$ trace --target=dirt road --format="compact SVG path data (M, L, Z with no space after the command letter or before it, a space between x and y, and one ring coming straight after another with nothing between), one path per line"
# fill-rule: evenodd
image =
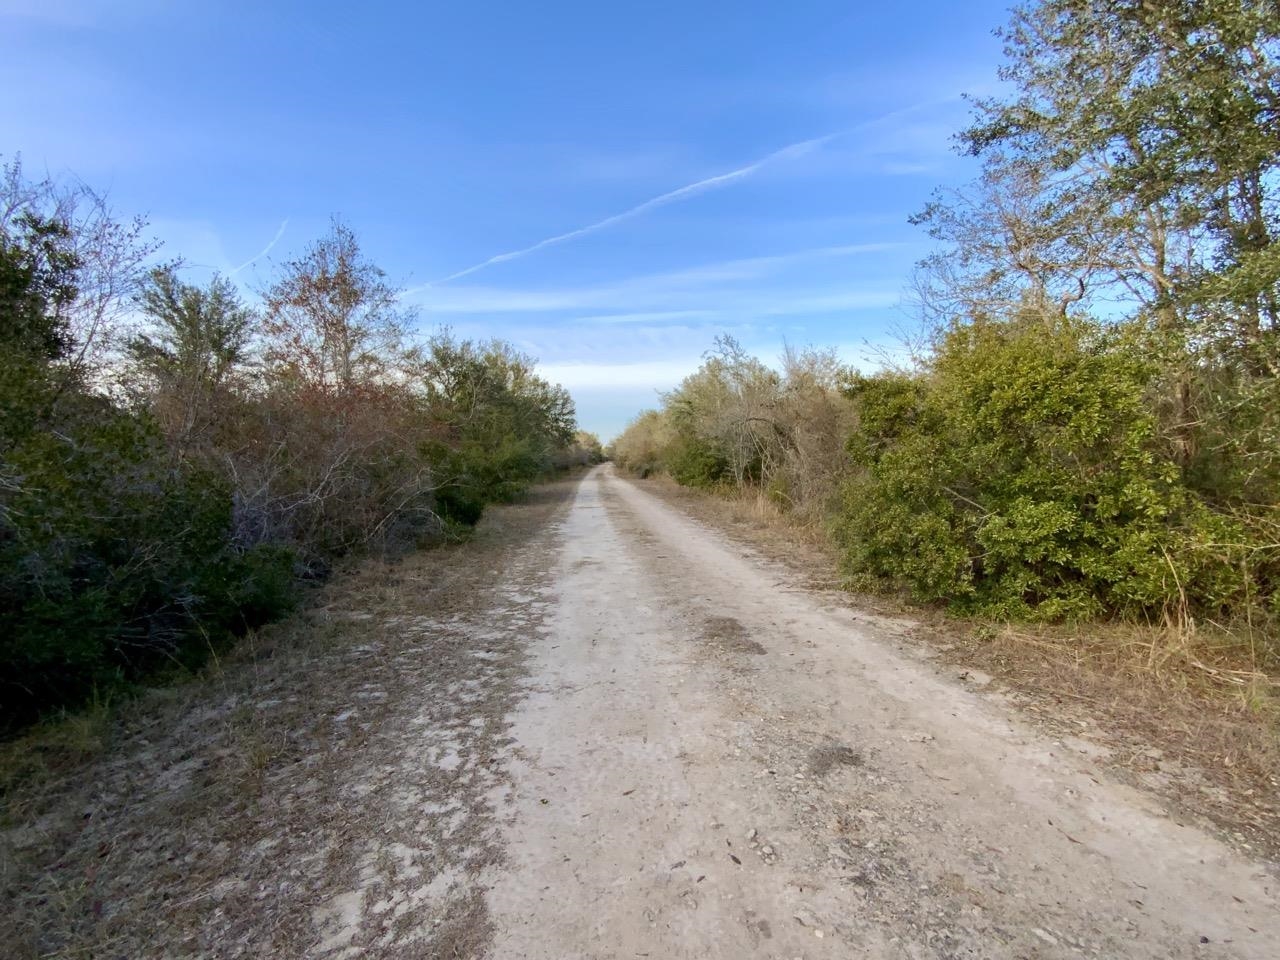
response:
M97 760L12 802L0 839L0 939L17 957L544 958L1067 958L1266 958L1280 957L1278 865L1251 861L1107 774L1089 743L1046 739L989 690L925 660L902 637L906 625L851 610L843 596L819 593L602 466L580 481L546 485L523 505L493 509L472 542L338 577L306 615L252 639L209 680L140 700Z
M821 596L789 586L786 573L761 562L619 478L606 466L590 474L550 540L533 547L553 562L534 594L545 613L529 667L529 688L512 718L515 753L505 831L508 859L485 894L494 927L491 955L504 958L743 957L1275 957L1280 954L1280 915L1275 872L1238 858L1209 836L1174 821L1149 799L1109 780L1091 761L1087 744L1043 740L995 702L894 649L892 623L865 621Z

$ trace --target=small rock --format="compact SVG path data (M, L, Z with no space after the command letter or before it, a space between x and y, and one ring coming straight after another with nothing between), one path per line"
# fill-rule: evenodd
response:
M747 832L746 837L749 840L754 840L757 836L757 830L754 828L752 828Z
M768 856L773 854L774 852L773 848L769 845L765 845L761 847L761 851L764 855Z

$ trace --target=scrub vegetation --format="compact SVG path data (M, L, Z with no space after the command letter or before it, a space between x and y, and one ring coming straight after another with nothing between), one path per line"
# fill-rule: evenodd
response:
M535 375L533 361L503 342L474 343L444 334L412 344L398 291L362 252L356 234L340 221L296 258L281 264L252 306L225 277L193 286L174 262L158 265L142 221L120 222L98 196L83 186L29 181L16 160L5 165L0 183L0 733L89 702L101 704L146 678L191 671L238 634L280 616L294 605L304 584L323 580L338 559L366 553L392 554L459 536L477 522L486 504L514 499L547 470L599 458L599 442L575 431L574 405L566 392Z
M612 458L635 473L665 472L683 485L744 493L831 537L847 584L1002 622L1079 623L1104 620L1158 629L1179 642L1208 631L1240 653L1223 677L1246 688L1270 688L1280 655L1280 165L1280 10L1269 1L1046 0L1017 8L1005 30L1004 96L974 101L972 124L956 138L981 164L980 178L966 191L939 193L914 219L939 242L915 282L925 330L908 361L867 374L843 367L831 352L789 352L775 369L721 338L700 368L613 443Z

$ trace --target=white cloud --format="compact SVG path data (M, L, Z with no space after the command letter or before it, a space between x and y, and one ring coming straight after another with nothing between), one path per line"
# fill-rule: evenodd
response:
M837 311L847 311L886 308L898 305L901 300L901 293L891 290L872 289L868 290L843 290L832 293L809 296L785 297L760 303L748 308L759 316L786 316Z
M468 286L453 288L426 285L406 291L406 300L431 314L473 314L530 313L584 310L599 311L620 311L625 318L666 318L703 316L746 307L771 315L795 311L782 302L764 304L772 294L763 296L758 292L725 293L724 286L763 278L802 263L882 252L904 246L896 243L866 243L813 248L776 255L729 260L683 269L638 276L614 283L575 288L528 290ZM896 302L897 294L880 291L862 291L863 306L884 306L887 300ZM583 319L617 323L631 320L595 316ZM851 300L844 308L858 308ZM824 310L833 304L819 305Z
M670 323L681 320L704 319L716 316L716 311L708 309L687 309L685 310L675 310L601 314L582 317L574 317L572 323L586 325L658 324Z
M234 266L218 231L210 221L195 219L183 219L159 217L150 221L150 231L163 242L162 257L176 253L182 256L187 267L205 269L227 274Z
M230 271L229 275L234 276L265 256L275 247L282 237L289 222L287 218L281 222L274 236L264 249L256 255Z
M496 255L451 274L435 282L442 285L497 264L522 258L540 250L602 230L650 211L724 185L748 176L777 161L799 157L829 141L836 134L832 134L790 144L740 168L721 174L705 178L659 195L636 205L624 211L579 228L543 239L526 247Z
M527 246L498 254L454 272L426 286L443 285L498 264L523 258L546 248L592 234L659 208L744 179L773 164L806 156L837 140L847 140L855 134L861 135L854 148L861 155L875 154L890 146L896 153L922 138L920 130L927 131L929 157L898 162L927 162L937 148L936 127L918 120L919 115L939 107L952 107L961 101L959 95L950 94L916 103L857 124L849 128L787 145L739 168L693 182L651 198L623 211L582 227L547 237Z
M611 390L669 389L679 384L684 378L698 369L702 362L700 355L677 359L632 363L576 363L542 364L538 366L538 373L550 382L557 383L571 390L607 388Z
M601 393L633 393L638 390L670 390L699 368L705 360L702 354L687 353L675 358L636 362L567 362L538 364L538 374L573 391L589 391ZM839 344L835 349L842 362L856 369L868 372L881 368L886 364L906 363L909 358L906 346L896 342L882 340L875 342ZM784 343L776 341L756 345L749 350L765 363L776 367L783 353Z

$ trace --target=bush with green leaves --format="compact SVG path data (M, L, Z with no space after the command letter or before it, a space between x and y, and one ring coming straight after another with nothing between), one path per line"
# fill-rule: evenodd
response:
M220 477L174 468L155 428L136 416L89 405L87 409L62 411L57 431L36 431L10 447L7 465L23 482L5 501L6 520L0 546L0 656L5 678L5 714L22 719L47 706L76 701L92 689L138 678L166 664L193 668L228 635L277 616L292 602L292 556L289 552L240 551L231 543L231 492Z
M533 361L500 342L473 344L438 336L425 352L405 345L398 293L362 255L354 233L338 221L263 294L263 311L248 308L231 282L216 277L203 287L184 282L175 266L144 269L153 247L133 247L138 226L118 231L103 207L78 221L55 184L27 184L15 162L0 176L0 733L172 669L192 670L236 634L285 613L297 598L300 579L325 576L339 558L365 550L398 551L456 533L478 521L486 504L515 498L556 464L599 455L595 438L575 438L574 406L566 392L535 375ZM114 361L89 369L87 336L107 339L105 320L128 301L144 323L105 351ZM80 235L86 221L97 233Z
M61 311L76 298L81 263L70 250L71 230L30 210L11 220L0 239L0 327L4 348L0 357L0 593L0 728L32 719L43 710L82 699L95 689L131 680L168 663L191 666L228 633L278 614L292 595L280 587L281 571L291 577L291 557L237 550L230 538L232 493L222 477L176 462L148 414L127 411L87 389L65 359L73 346Z
M847 445L857 469L846 485L836 527L848 574L861 583L905 587L916 599L999 616L1047 620L1076 619L1107 614L1152 615L1184 600L1218 608L1230 605L1241 587L1201 545L1222 542L1230 522L1211 513L1186 486L1163 440L1148 395L1154 372L1148 353L1131 331L1107 332L1094 323L1040 310L1024 310L1004 319L955 324L942 335L932 359L918 373L854 377L848 388L861 424Z
M435 500L445 520L470 525L478 522L485 503L513 501L558 463L561 453L576 444L576 430L572 401L564 390L535 375L533 361L504 343L460 341L446 334L435 337L413 366L424 422L432 425L431 436L421 449L436 478Z

